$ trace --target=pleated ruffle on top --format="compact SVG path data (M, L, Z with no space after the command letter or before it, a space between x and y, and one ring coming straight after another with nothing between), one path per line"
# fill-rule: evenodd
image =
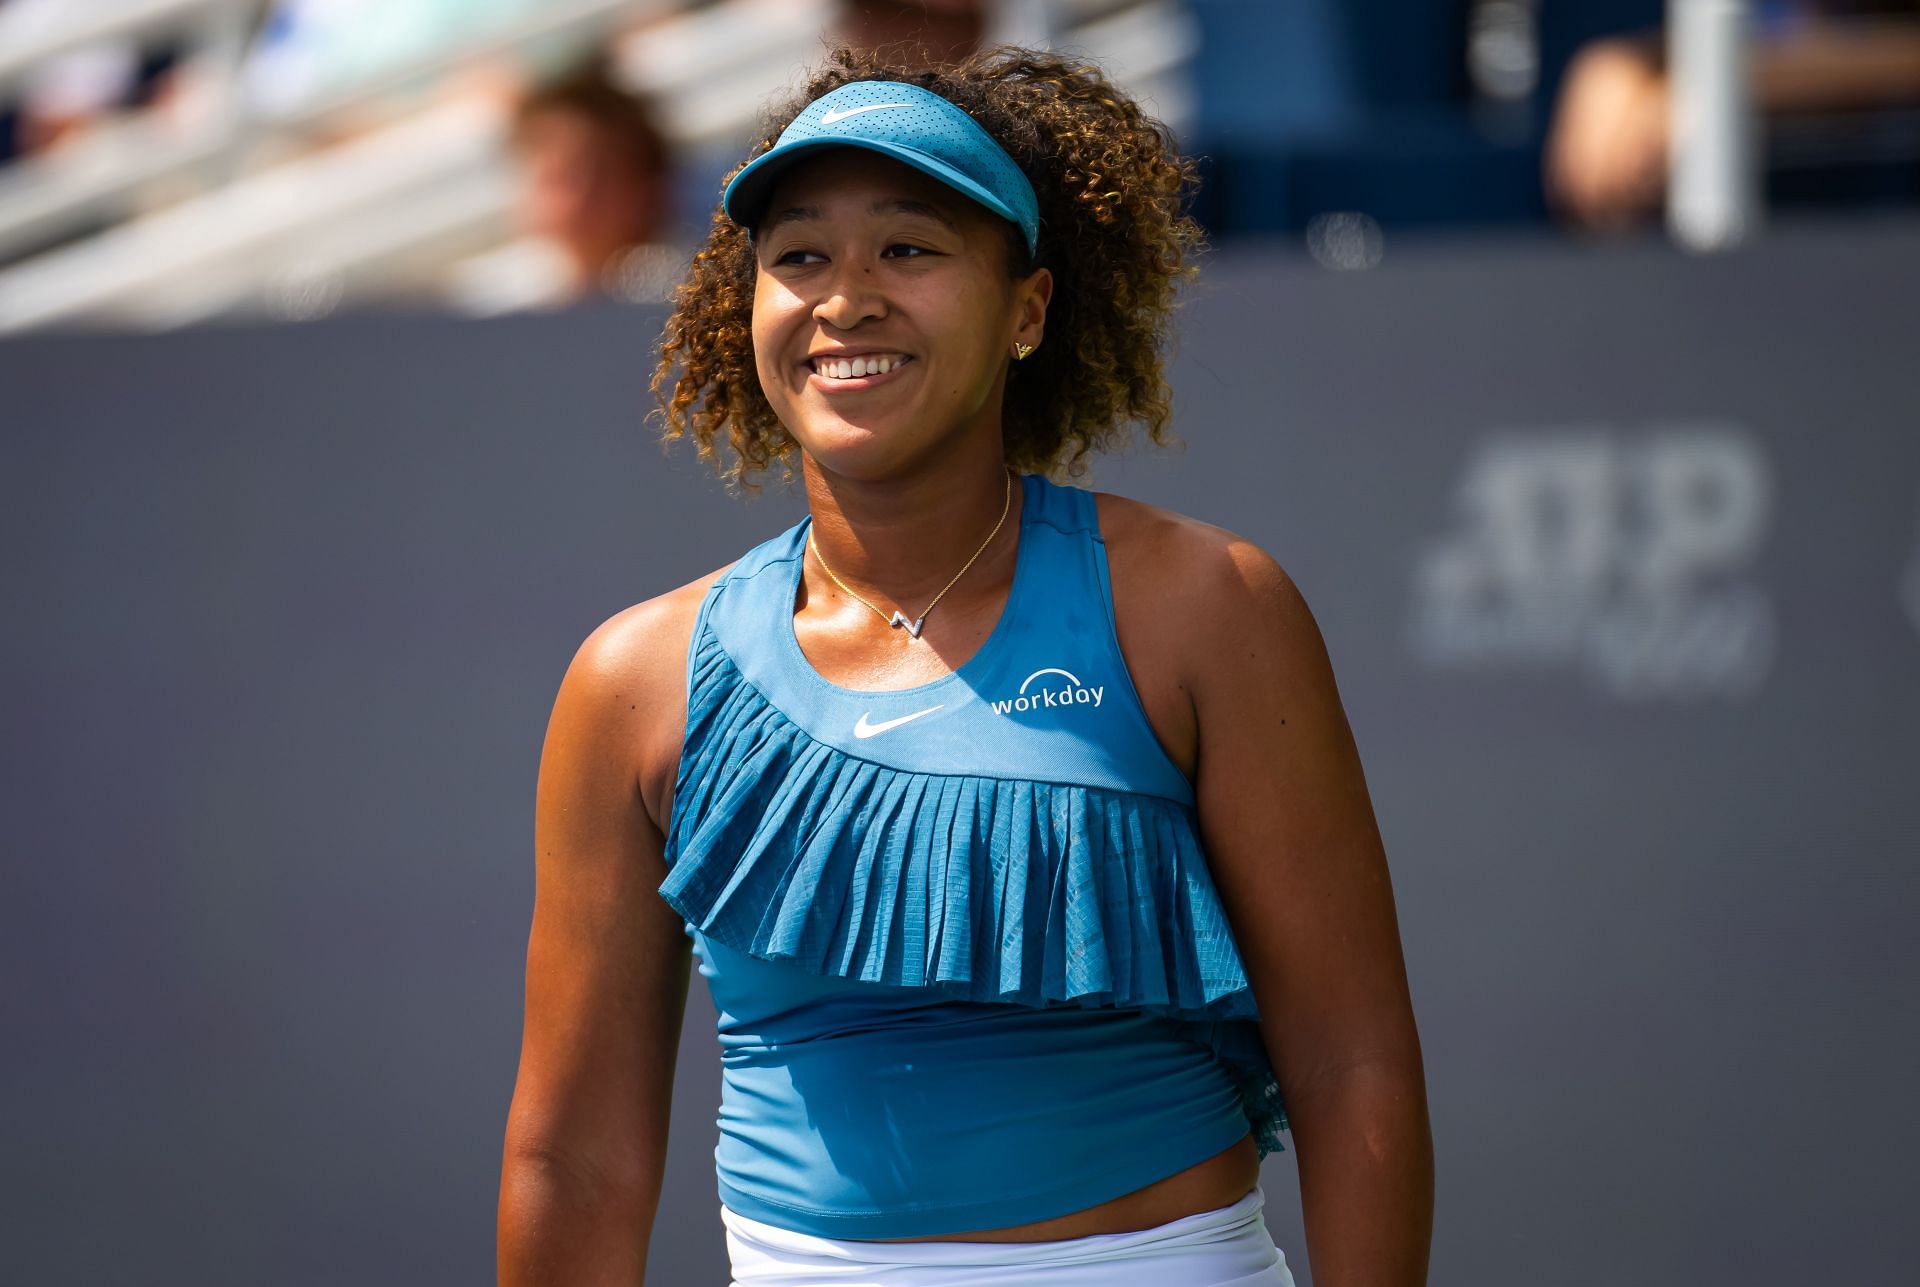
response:
M686 735L665 851L669 872L658 893L695 928L737 951L831 976L932 989L956 999L1030 1006L1131 1007L1164 1015L1182 1035L1210 1049L1233 1078L1261 1156L1280 1149L1286 1123L1279 1087L1259 1033L1255 1000L1197 837L1192 806L1156 795L968 774L909 772L861 758L816 740L745 679L715 635L703 628L692 646Z

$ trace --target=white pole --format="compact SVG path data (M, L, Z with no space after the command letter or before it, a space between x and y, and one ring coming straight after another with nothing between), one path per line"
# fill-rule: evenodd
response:
M1760 125L1750 82L1750 0L1667 0L1667 30L1671 125L1670 165L1666 214L1670 234L1684 247L1701 252L1731 249L1758 233L1762 212L1758 140Z

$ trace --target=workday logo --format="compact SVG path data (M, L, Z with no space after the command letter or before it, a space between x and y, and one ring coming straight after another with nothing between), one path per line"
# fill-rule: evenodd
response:
M1430 668L1565 668L1621 699L1739 697L1754 691L1772 667L1776 629L1773 604L1752 573L1772 520L1772 482L1767 458L1751 435L1732 425L1682 425L1644 435L1569 431L1490 437L1467 462L1458 487L1452 526L1421 549L1415 570L1409 640L1413 653Z
M989 701L993 710L1001 715L1044 708L1079 705L1100 706L1105 686L1084 687L1078 678L1064 669L1049 667L1036 670L1023 681L1016 697Z

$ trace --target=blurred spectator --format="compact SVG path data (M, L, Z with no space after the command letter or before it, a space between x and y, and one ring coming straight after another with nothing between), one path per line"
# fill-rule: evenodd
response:
M557 259L559 274L545 303L561 303L598 293L633 299L657 293L633 275L648 273L667 231L673 157L646 101L615 82L604 57L596 57L527 93L514 110L510 136L521 179L515 215L523 233L544 243Z
M858 48L885 49L910 62L941 63L961 60L977 48L986 28L985 0L845 0L843 13L830 34Z
M1594 41L1576 54L1563 80L1545 148L1543 181L1551 211L1574 226L1601 232L1623 231L1655 216L1663 204L1667 176L1670 108L1663 33L1649 32ZM1762 0L1757 5L1751 79L1759 110L1770 119L1820 112L1867 111L1920 102L1920 0Z
M15 100L1 109L11 116L11 138L0 142L0 157L49 152L74 142L110 116L163 103L175 85L178 51L174 41L150 42L123 39L102 41L66 52L33 69L17 89ZM0 0L0 17L11 35L23 36L71 21L72 0Z

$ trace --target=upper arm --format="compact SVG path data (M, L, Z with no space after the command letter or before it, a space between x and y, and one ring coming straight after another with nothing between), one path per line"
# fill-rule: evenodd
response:
M1190 681L1198 727L1195 787L1204 847L1260 1007L1263 1037L1288 1095L1342 1069L1386 1060L1417 1069L1420 1059L1387 863L1358 752L1340 701L1323 637L1300 591L1279 565L1261 549L1220 529L1203 527L1192 539L1187 596L1194 637L1216 642L1195 652Z
M682 675L692 618L683 591L629 609L601 626L581 645L560 683L540 758L535 807L535 899L528 946L522 1050L507 1132L506 1152L557 1162L591 1185L644 1190L658 1186L664 1161L674 1072L690 970L690 946L679 917L656 891L664 877L663 836L647 804L645 782L660 775L659 759L677 750L685 706Z

